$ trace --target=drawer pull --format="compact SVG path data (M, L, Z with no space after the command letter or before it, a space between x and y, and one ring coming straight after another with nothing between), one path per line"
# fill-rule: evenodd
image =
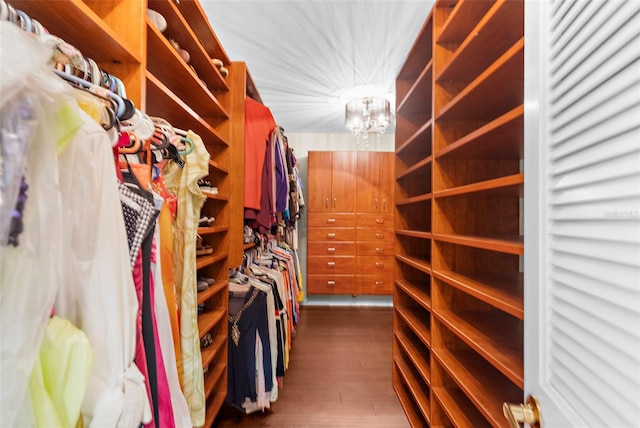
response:
M327 221L328 224L334 224L336 221L336 219L334 218L328 218Z
M377 268L382 268L384 267L384 263L382 262L376 262L375 264Z
M332 253L335 252L336 249L333 247L328 247L327 250L328 253Z
M331 261L333 262L327 262L327 266L330 267L335 267L335 262Z
M377 248L375 249L376 253L380 254L384 253L384 248Z
M335 281L329 280L331 281L327 281L327 286L330 286L331 287L335 285Z
M383 285L383 281L375 281L375 285L378 286L379 286Z
M384 235L383 233L376 233L376 238L381 239L385 236Z
M376 218L376 224L382 224L384 223L384 219L382 218Z
M327 236L328 239L332 239L336 237L336 234L334 233L328 233Z

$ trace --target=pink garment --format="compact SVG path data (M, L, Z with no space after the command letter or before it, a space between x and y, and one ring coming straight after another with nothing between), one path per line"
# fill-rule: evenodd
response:
M151 413L153 416L153 404L150 387L148 369L142 333L142 300L143 284L142 261L142 253L139 251L132 273L139 305L136 323L136 339L135 362L145 379L145 385L147 393L147 398L151 408ZM151 422L144 425L145 428L156 428L155 422L152 418Z

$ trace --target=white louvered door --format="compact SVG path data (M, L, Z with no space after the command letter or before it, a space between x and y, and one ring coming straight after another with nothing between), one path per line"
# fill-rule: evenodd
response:
M527 176L524 205L525 254L525 394L535 394L540 400L543 427L640 427L640 0L580 0L568 1L527 1L525 12L525 35L527 46L525 58L525 169Z

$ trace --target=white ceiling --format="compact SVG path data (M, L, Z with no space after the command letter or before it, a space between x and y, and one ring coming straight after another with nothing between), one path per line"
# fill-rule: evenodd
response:
M270 109L275 119L287 132L304 133L346 133L344 126L344 104L339 100L344 91L358 85L373 84L387 88L392 102L395 94L394 81L432 5L434 0L286 0L273 1L263 0L200 0L213 28L232 61L245 61L264 102Z

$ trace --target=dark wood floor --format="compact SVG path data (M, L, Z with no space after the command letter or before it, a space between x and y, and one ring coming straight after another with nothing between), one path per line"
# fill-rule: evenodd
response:
M224 407L214 424L215 427L277 427L281 428L326 427L378 427L401 428L410 426L393 390L391 380L392 354L391 350L392 328L392 308L352 307L303 307L301 317L294 339L290 362L279 397L270 410L261 414L243 415L231 408Z

